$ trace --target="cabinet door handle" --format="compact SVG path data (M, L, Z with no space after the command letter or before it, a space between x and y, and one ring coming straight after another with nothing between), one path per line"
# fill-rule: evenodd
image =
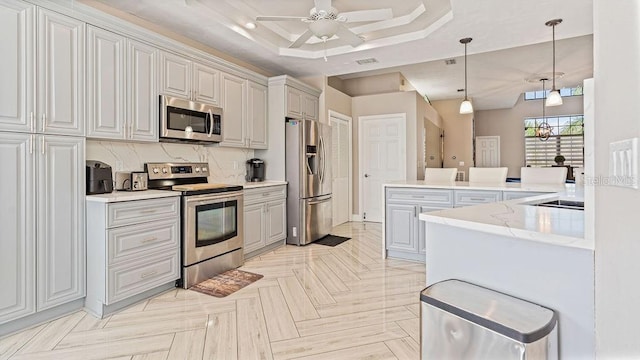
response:
M30 130L31 132L35 132L35 124L34 113L32 110L30 113Z
M149 237L151 238L147 238L141 241L141 243L146 243L153 242L159 239L156 237Z
M417 206L414 206L414 217L417 217L418 209L417 211Z
M197 90L193 90L193 99L196 100L197 96Z
M41 152L44 156L45 152L45 139L43 135L41 138Z
M42 115L42 132L45 132L46 116L46 115L44 112Z
M265 197L269 195L269 193L263 193L262 196Z
M483 198L470 198L470 201L484 201L487 199Z
M154 213L158 210L154 209L145 209L147 210L142 210L141 213L145 213L146 214L150 213Z
M140 277L142 279L152 276L157 274L157 270L153 270L155 271L151 271L146 273L141 274Z
M34 135L30 135L29 142L30 142L29 146L30 150L29 153L32 154L33 154L34 150Z

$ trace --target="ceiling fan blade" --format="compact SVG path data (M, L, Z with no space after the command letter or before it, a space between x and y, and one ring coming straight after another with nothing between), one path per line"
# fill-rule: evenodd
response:
M363 43L364 41L362 38L343 25L341 24L336 34L340 39L346 42L353 47L355 47Z
M307 19L307 17L286 16L258 16L257 18L256 16L256 21L302 21Z
M340 13L339 16L346 18L346 22L350 23L357 22L362 22L377 21L388 20L393 18L392 8L386 8L384 9L378 9L344 12Z
M312 31L308 29L301 35L291 44L290 43L289 48L298 48L304 44L312 35L313 37L313 33Z
M324 11L328 13L331 11L331 0L314 0L315 8L316 8L316 12Z

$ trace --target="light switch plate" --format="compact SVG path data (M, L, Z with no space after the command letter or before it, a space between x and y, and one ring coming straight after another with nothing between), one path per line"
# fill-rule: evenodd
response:
M638 189L638 138L629 139L610 143L609 149L610 154L609 159L609 174L610 178L609 185Z
M460 161L459 164L459 166L464 166L465 162L464 164L464 161Z

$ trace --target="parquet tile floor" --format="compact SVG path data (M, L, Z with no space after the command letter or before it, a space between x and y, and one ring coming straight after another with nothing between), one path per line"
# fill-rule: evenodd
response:
M104 319L98 319L82 311L0 339L0 359L60 359L69 360L116 359L120 360L215 359L284 359L419 359L419 292L425 285L425 268L423 264L381 258L381 225L369 223L347 223L335 228L333 233L353 239L334 247L312 244L304 247L286 246L246 261L243 270L263 274L264 278L225 298L217 298L192 291L176 289L140 303Z

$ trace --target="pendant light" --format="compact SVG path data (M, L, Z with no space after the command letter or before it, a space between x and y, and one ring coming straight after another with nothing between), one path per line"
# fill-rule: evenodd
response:
M538 126L536 123L535 135L542 141L548 140L552 133L552 129L550 125L546 122L545 107L544 100L542 103L542 121ZM541 78L543 94L547 93L545 87L545 82L549 80L548 78Z
M561 23L563 19L552 19L554 20L547 21L544 25L552 27L553 41L552 40L553 50L553 70L552 75L553 83L551 91L548 96L546 102L546 106L558 106L563 104L563 101L559 91L556 87L555 81L556 75L555 65L556 61L555 48L555 26Z
M462 114L468 114L473 113L473 108L472 103L468 100L467 93L467 44L471 42L473 38L464 38L460 40L460 43L464 44L465 50L464 56L465 68L465 85L464 89L465 93L464 101L461 103L459 113Z

